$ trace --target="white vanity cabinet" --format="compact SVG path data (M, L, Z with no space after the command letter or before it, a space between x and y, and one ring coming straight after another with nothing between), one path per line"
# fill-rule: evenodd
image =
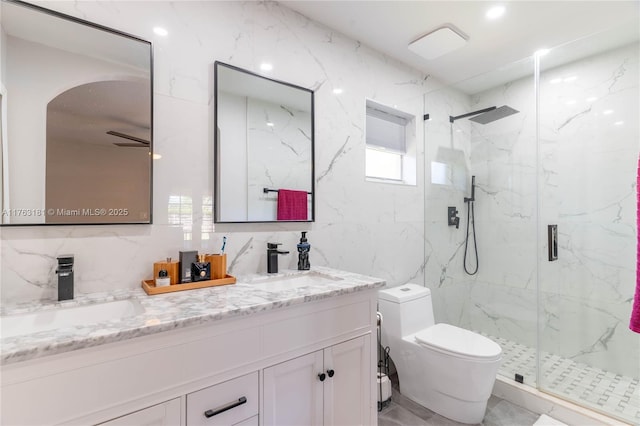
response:
M263 401L263 426L307 425L312 426L371 425L371 415L368 405L371 395L372 377L370 373L371 350L370 335L365 335L264 369Z
M41 425L48 424L85 425L158 425L185 426L222 424L247 426L268 425L376 425L375 365L376 289L366 289L242 315L202 322L187 327L3 365L0 371L0 425ZM220 410L243 399L247 400L227 410ZM325 381L319 381L317 374L326 374ZM207 418L206 412L217 413ZM326 370L334 370L332 378Z
M175 399L140 410L130 414L119 417L101 424L98 426L130 426L134 425L139 426L180 426L182 417L181 412L181 402L179 397Z

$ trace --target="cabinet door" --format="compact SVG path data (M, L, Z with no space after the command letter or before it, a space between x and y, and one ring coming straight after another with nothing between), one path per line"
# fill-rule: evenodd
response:
M372 372L370 364L370 336L366 335L331 347L324 350L324 361L327 378L324 383L324 403L325 407L324 422L325 426L366 425L371 425L371 392Z
M172 400L111 420L100 424L100 426L129 426L133 425L140 426L177 426L181 425L181 420L180 397Z
M326 381L320 381L318 375L323 372L323 351L318 351L313 353L287 361L283 363L264 369L264 392L263 399L264 405L263 426L319 426L323 424L323 385Z

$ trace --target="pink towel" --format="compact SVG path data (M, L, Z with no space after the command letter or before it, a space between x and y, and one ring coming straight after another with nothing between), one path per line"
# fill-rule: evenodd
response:
M637 235L637 257L636 280L636 285L634 302L632 310L629 328L635 332L640 333L640 232L638 229L640 229L640 158L638 164L637 187L637 228L636 227Z
M306 191L299 191L280 189L278 192L277 220L308 220L307 206L308 204L308 195Z

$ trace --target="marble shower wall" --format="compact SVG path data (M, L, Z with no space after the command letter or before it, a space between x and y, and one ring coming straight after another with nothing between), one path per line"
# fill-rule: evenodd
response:
M576 361L632 377L640 377L640 337L628 329L635 284L636 242L636 174L639 145L640 90L639 83L639 45L635 43L561 67L544 70L540 80L540 176L540 233L546 233L546 224L557 223L559 233L559 260L549 263L546 258L546 243L541 249L539 279L541 291L541 350L556 353Z
M520 112L485 125L471 123L471 166L477 182L475 211L480 269L468 291L474 298L474 308L465 311L464 321L466 325L494 335L503 337L536 348L537 296L537 202L538 196L536 184L536 124L533 61L524 61L524 66L530 66L530 76L472 96L472 111L492 105L498 106L507 105Z
M75 253L77 291L89 292L138 287L141 279L151 277L152 262L186 249L218 252L224 234L228 237L227 249L230 274L266 272L266 241L280 242L293 253L280 259L281 267L296 268L295 246L302 230L310 231L311 263L380 277L395 285L410 281L423 282L424 254L423 172L419 172L417 186L386 185L364 181L364 141L365 97L422 117L424 93L437 85L424 75L273 2L131 2L127 1L69 2L46 2L42 6L139 36L154 42L154 145L163 158L154 162L154 225L141 226L70 226L1 228L1 287L3 303L53 297L55 290L55 256L65 253ZM315 90L316 110L316 222L311 224L277 224L217 225L211 233L210 201L213 189L213 83L213 64L216 59L258 73L261 61L271 62L275 68L267 75ZM171 223L168 208L170 196L175 200L191 200L193 213L181 226ZM170 33L164 38L152 34L153 26L164 26ZM424 170L422 144L418 148L418 171ZM332 93L335 87L345 91L339 96ZM421 124L416 139L423 141Z
M452 89L444 88L425 95L425 112L431 117L425 124L425 165L426 169L425 190L425 283L431 290L435 321L459 325L465 309L470 301L466 296L469 286L463 271L463 256L466 212L463 200L468 194L471 174L470 163L470 126L468 120L457 122L455 130L449 123L449 116L462 114L470 110L470 97ZM447 209L450 205L457 208L461 223L458 229L447 225Z
M540 136L539 155L536 150L534 81L530 76L469 97L447 95L444 89L427 96L426 113L434 103L459 114L493 105L509 105L521 112L486 125L472 124L465 120L456 121L448 134L449 123L443 118L427 124L427 162L435 160L443 147L465 154L468 175L475 175L477 184L475 210L480 264L477 276L469 276L462 273L464 226L458 231L445 225L446 202L459 207L462 223L467 220L462 198L466 194L454 185L426 184L426 284L435 290L436 320L445 321L535 347L537 313L536 284L540 285L540 350L631 377L639 377L639 338L627 328L633 295L635 262L635 171L638 153L638 48L636 44L551 69L543 69L540 80ZM547 262L546 224L559 224L559 261Z

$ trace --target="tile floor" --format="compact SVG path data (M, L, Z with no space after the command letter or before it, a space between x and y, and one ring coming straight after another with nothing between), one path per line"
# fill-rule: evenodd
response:
M401 395L395 383L394 384L391 402L378 413L378 426L458 426L462 424L441 416L429 410ZM481 425L486 426L532 426L539 417L539 415L499 398L492 396L489 400L485 417Z
M633 424L640 424L640 379L619 375L549 353L542 352L541 367L543 382L543 388L547 391L558 396L587 406L598 411L617 417ZM536 386L536 352L533 348L498 337L488 336L499 344L503 349L503 361L499 374L513 380L516 372L524 376L524 383L532 386Z

